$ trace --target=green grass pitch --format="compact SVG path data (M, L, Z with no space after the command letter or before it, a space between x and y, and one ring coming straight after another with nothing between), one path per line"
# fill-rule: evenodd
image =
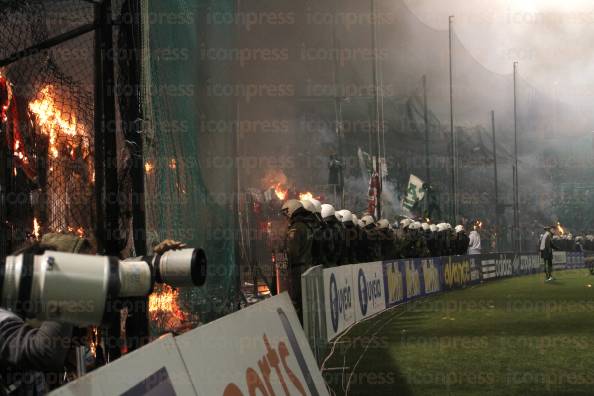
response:
M337 341L333 353L324 366L324 376L335 394L364 395L423 395L594 395L594 279L587 270L555 272L556 281L545 283L543 274L495 281L426 298L394 308L354 327Z

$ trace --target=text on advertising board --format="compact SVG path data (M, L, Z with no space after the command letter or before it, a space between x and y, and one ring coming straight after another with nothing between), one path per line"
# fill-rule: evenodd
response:
M360 301L361 310L363 315L366 315L369 302L375 306L375 301L382 298L382 287L380 279L371 279L367 281L363 269L360 269L358 275L359 303Z
M424 282L425 292L427 294L435 293L441 291L439 276L439 272L434 259L422 259L422 269Z
M387 287L386 296L386 306L392 306L399 302L404 301L404 286L403 275L400 270L398 261L384 264L384 270L386 281L386 289Z
M346 311L350 309L352 305L351 296L351 290L350 285L346 285L340 288L337 285L335 274L331 274L330 281L330 297L331 313L332 325L335 332L338 330L339 318L340 315L344 315Z

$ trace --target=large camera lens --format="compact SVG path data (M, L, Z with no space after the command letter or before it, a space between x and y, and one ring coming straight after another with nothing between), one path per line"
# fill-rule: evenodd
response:
M16 256L8 256L4 264L0 264L0 307L8 309L24 317L58 321L81 325L100 325L105 314L106 300L124 297L138 297L150 294L155 283L167 283L174 287L200 286L205 283L207 260L203 249L184 249L169 251L163 254L149 257L137 258L121 261L114 257L77 254L48 251L41 255L23 254Z
M84 325L100 323L104 313L106 298L110 296L117 297L120 289L118 268L119 264L118 260L110 257L72 254L48 251L41 255L22 254L17 256L8 256L5 261L0 305L24 317L35 318L42 320L54 320Z
M157 283L166 283L174 287L202 286L205 282L206 278L207 260L205 253L202 249L183 249L181 250L174 250L168 251L161 255L154 256L151 260L155 273L155 279Z

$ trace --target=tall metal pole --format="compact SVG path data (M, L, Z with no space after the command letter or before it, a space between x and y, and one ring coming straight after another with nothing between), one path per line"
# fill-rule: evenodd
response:
M492 138L493 150L493 159L494 181L494 200L495 220L496 246L500 245L499 244L499 206L498 183L497 155L496 142L495 112L491 111Z
M340 202L340 206L345 207L344 177L344 158L343 129L342 106L343 98L336 98L336 131L338 138L339 153L338 153L341 165L339 178L340 186L339 195Z
M455 223L457 220L458 215L457 198L457 162L456 143L454 127L454 116L453 93L453 28L454 16L449 16L449 72L450 94L450 128L451 160L451 217L451 221Z
M422 78L423 86L424 112L425 136L425 175L426 183L430 185L430 168L429 145L429 136L428 113L427 90L427 82L426 75L423 75L423 80Z
M133 199L132 204L132 219L134 248L136 256L142 256L147 254L146 237L146 225L144 191L143 136L139 120L142 120L141 84L142 80L141 51L145 50L141 48L141 0L126 0L122 6L122 22L119 29L118 38L120 48L129 50L130 57L117 57L120 69L128 71L129 77L128 84L135 88L131 93L126 92L119 97L120 101L125 101L128 111L122 112L123 128L126 139L132 142L131 148L132 154L132 167L131 171ZM135 297L127 300L129 314L126 319L126 343L128 352L137 349L147 344L150 333L147 297ZM107 164L115 164L114 159ZM116 326L118 322L116 317Z
M101 3L95 4L95 20L98 26L95 32L95 162L95 192L97 221L96 232L99 253L117 257L122 246L119 231L119 220L117 158L117 146L115 126L116 114L115 114L113 38L112 4L111 0L105 0ZM113 360L121 355L120 345L122 341L120 335L120 315L119 311L111 309L107 315L106 320L109 329L108 333L103 335L106 340L108 359ZM108 303L113 307L113 300Z
M376 169L379 181L377 196L376 217L381 217L382 209L381 195L382 193L382 176L380 162L381 151L380 140L380 118L379 93L377 51L377 27L375 15L375 0L370 0L371 4L372 26L372 43L373 65L372 63L373 70L374 100L375 119L376 119L375 125L377 137L376 148Z
M514 248L516 251L521 249L519 223L519 192L518 169L518 131L517 108L517 75L518 63L517 61L513 63L513 80L514 102L514 159L513 180L514 184L513 188L514 200L514 222L513 239Z
M236 96L234 100L235 108L235 118L236 122L234 131L232 131L233 141L234 167L233 171L235 180L233 191L235 195L233 223L234 228L241 234L242 224L242 208L241 195L242 189L240 171L238 158L241 158L240 147L240 131L239 127L242 116L239 97ZM238 242L241 242L241 237L234 241L235 259L237 274L235 278L235 292L238 297L237 301L239 306L241 285L241 250ZM235 35L234 40L237 45L241 45L241 29L240 25L236 25L234 32ZM241 83L241 74L236 61L233 68L234 79L236 83ZM242 11L241 4L241 0L235 0L234 5L235 11L239 16ZM279 293L276 282L272 282L275 293ZM253 283L257 286L257 282L255 281ZM257 295L257 291L254 295Z
M143 116L141 87L142 83L141 54L145 49L141 48L142 39L141 34L141 0L127 0L123 10L129 18L120 25L120 37L130 38L128 42L131 60L124 57L119 57L120 69L128 68L130 76L129 83L135 89L132 94L125 94L121 96L127 100L129 109L127 113L120 116L127 121L123 127L126 132L126 138L133 142L131 149L132 153L132 183L134 198L132 202L132 211L134 249L137 256L147 255L146 236L145 191L144 181L145 177L143 155L143 135L141 131L142 126L139 121Z
M106 0L95 6L95 16L98 26L95 35L95 88L96 92L95 103L95 170L96 178L95 187L96 191L97 229L98 243L102 253L114 256L118 255L122 247L119 232L118 177L116 164L117 156L117 146L115 126L116 117L115 112L114 89L115 85L112 29L113 25L111 0Z
M426 75L423 75L422 81L423 85L423 97L424 113L425 135L425 181L428 186L432 185L431 184L430 164L429 149L429 136L428 113L427 88L427 80ZM429 217L429 208L432 191L428 190L425 197L424 202L425 215Z
M335 97L335 112L336 132L338 143L338 157L341 165L339 182L340 184L340 190L338 191L340 194L340 207L345 207L344 182L344 159L343 136L343 128L342 105L344 99L337 94ZM334 56L333 73L334 86L336 90L340 82L339 73L339 67L338 58ZM339 51L339 45L336 28L336 24L333 24L332 37L333 47L335 51ZM335 198L336 203L336 197L336 185L334 188ZM335 14L337 11L335 8Z

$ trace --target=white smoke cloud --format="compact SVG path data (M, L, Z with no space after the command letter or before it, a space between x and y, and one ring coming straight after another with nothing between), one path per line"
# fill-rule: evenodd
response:
M594 55L591 50L591 44L594 40L594 2L587 0L447 0L443 1L425 0L405 0L406 5L425 24L435 29L448 30L448 15L455 15L455 34L472 55L489 70L502 74L511 74L513 61L519 61L521 76L542 91L562 101L577 107L589 106L594 98Z

